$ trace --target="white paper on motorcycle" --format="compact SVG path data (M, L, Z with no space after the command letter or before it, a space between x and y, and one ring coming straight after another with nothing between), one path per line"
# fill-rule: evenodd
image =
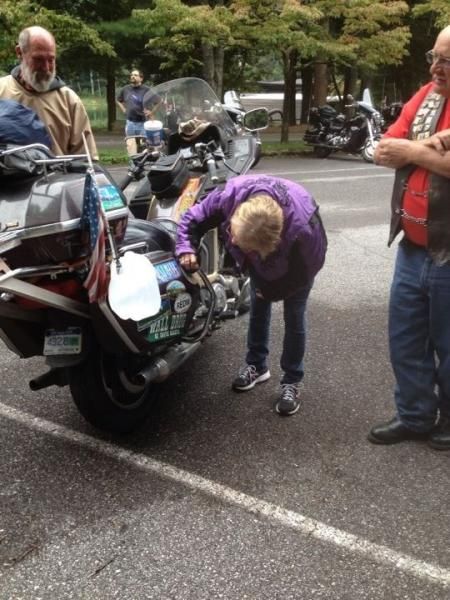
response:
M128 251L120 260L120 267L116 268L115 264L111 264L111 278L108 291L108 299L112 310L122 319L130 319L137 321L156 315L160 311L161 305L161 299L156 271L150 260L143 255Z

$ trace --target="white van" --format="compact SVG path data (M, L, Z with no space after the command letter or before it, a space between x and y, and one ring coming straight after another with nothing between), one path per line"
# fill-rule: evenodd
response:
M239 96L242 105L246 111L256 108L266 107L270 112L275 111L271 116L271 120L275 122L281 122L282 118L284 93L280 92L271 92L269 93L241 93ZM298 92L296 94L296 121L300 122L301 112L302 94Z

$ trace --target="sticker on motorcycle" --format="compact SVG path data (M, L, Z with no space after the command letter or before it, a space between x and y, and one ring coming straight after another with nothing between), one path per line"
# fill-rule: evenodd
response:
M147 341L152 342L164 340L173 337L181 335L182 331L184 328L187 314L176 314L166 313L151 322L149 329L146 335Z
M44 348L43 352L44 356L65 355L73 355L81 353L82 341L81 329L76 327L71 327L63 331L58 331L54 329L47 330L45 333L44 344Z
M157 278L159 283L163 284L180 277L181 273L177 263L174 259L160 263L156 263L154 266L156 270Z
M186 291L186 289L185 284L178 280L174 280L174 281L169 282L166 287L166 294L170 296L176 296L181 293Z
M192 298L190 294L186 293L180 293L176 298L174 302L174 309L175 313L184 313L188 311L192 304Z
M124 202L122 198L118 189L112 184L102 185L98 188L103 207L106 212L115 209L124 207Z
M201 178L193 178L188 181L178 201L177 206L176 212L175 219L178 222L180 218L195 202L198 190L200 186Z

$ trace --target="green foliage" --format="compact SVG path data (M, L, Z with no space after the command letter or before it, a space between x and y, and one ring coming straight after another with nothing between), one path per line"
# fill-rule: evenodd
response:
M425 15L428 15L432 17L434 24L437 29L442 29L450 24L450 5L449 0L426 0L419 3L412 8L413 16L418 17Z
M85 23L78 17L45 8L39 2L31 0L2 0L0 7L0 22L3 28L4 34L0 43L0 61L4 64L15 61L15 45L19 32L25 27L31 25L41 25L53 33L57 42L59 55L68 49L78 47L88 49L91 55L114 56L115 52L109 43L102 40L96 29Z
M233 46L232 26L233 20L230 11L219 5L213 7L205 5L188 6L180 0L155 0L153 9L133 10L133 17L148 36L147 47L162 58L161 69L169 71L174 75L185 75L191 73L202 66L202 55L200 50L202 43L214 48L225 48Z

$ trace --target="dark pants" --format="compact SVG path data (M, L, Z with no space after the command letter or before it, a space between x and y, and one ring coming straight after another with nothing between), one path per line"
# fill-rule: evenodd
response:
M450 264L436 265L426 250L404 240L399 244L394 275L391 290L389 312L389 337L391 361L396 380L395 399L399 417L406 426L418 431L425 431L431 428L436 420L438 409L443 416L450 417Z
M306 337L305 316L307 301L312 285L301 288L294 294L283 301L285 327L284 332L283 349L280 364L283 374L281 383L299 383L304 377L303 361ZM254 284L251 283L251 299L250 316L247 340L248 349L246 359L247 364L252 364L259 370L266 368L269 351L269 338L271 315L271 302L261 298L256 295Z

